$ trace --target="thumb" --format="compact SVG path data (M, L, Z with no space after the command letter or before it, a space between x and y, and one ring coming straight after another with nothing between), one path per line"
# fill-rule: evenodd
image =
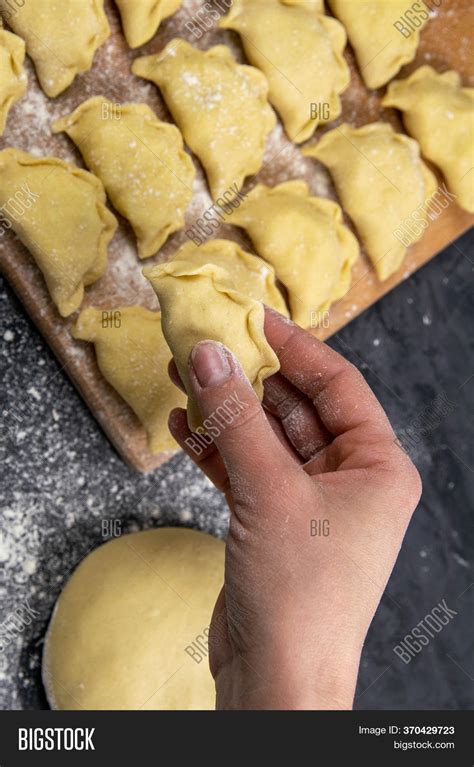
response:
M235 501L251 505L257 503L273 489L283 477L288 480L288 473L295 469L286 451L275 434L253 389L234 355L224 345L211 341L202 341L194 347L189 360L189 377L195 399L202 415L204 427L214 442L225 464Z

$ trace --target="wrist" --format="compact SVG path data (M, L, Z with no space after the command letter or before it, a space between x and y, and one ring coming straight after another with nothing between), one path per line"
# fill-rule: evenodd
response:
M361 651L345 652L339 648L338 652L332 652L330 659L321 653L319 657L313 653L308 656L298 651L277 656L264 651L259 657L254 653L249 659L239 655L220 669L216 679L217 709L306 710L348 710L352 707Z

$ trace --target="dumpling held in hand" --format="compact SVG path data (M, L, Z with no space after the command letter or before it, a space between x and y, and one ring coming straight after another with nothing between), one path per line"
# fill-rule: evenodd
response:
M191 430L195 431L202 426L202 419L197 405L193 398L188 372L188 360L193 347L202 340L212 340L224 344L236 356L260 400L263 398L263 380L279 370L279 361L266 339L264 333L264 305L235 290L230 275L226 270L211 264L196 266L188 261L172 261L143 271L150 281L159 299L161 307L163 333L170 347L180 375L188 394L188 423Z

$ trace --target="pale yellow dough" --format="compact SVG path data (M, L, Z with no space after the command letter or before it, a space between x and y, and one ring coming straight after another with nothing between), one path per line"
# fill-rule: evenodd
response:
M145 44L155 35L162 21L167 17L175 13L182 4L182 0L115 0L120 12L125 36L128 43L131 48L135 48Z
M171 381L168 374L168 365L171 358L171 353L162 333L160 312L153 312L138 306L103 309L88 308L82 311L72 330L73 336L77 339L94 343L99 368L102 374L111 385L123 398L135 413L147 432L149 448L152 453L174 450L178 447L168 428L168 415L174 407L186 407L186 398ZM113 323L106 320L111 313L114 317Z
M307 8L314 12L322 14L324 13L324 0L279 0L283 5L290 6L299 6L303 5Z
M328 167L331 173L344 209L353 221L380 280L385 280L399 268L406 254L406 246L395 236L398 229L415 214L423 221L427 220L426 205L437 186L435 177L420 158L419 148L416 141L404 135L396 133L388 123L374 123L357 129L346 123L325 134L315 146L306 149L303 153L316 158ZM412 244L422 237L423 231L419 226L421 232L413 238Z
M418 3L421 9L419 13L413 12L414 0L329 0L329 5L334 14L345 26L349 40L355 52L362 77L368 88L378 88L384 85L395 76L401 67L414 59L419 43L419 33L428 20L428 11L424 3ZM413 30L406 28L409 32L406 37L400 30L403 16L408 12L421 25Z
M42 89L50 97L55 97L67 88L78 74L90 69L95 52L110 35L110 28L104 11L103 0L27 0L23 3L12 3L12 0L0 0L0 12L13 30L25 40L27 52L33 60Z
M274 271L272 267L260 258L245 251L236 243L232 241L217 239L219 240L210 240L199 246L191 242L181 247L175 257L199 267L211 263L226 269L230 275L236 290L252 299L259 301L273 308L282 314L288 317L288 311L283 297L276 284Z
M0 137L4 131L9 111L12 105L17 101L22 98L27 89L27 77L23 67L25 56L25 45L23 40L18 36L7 31L2 28L0 18Z
M206 172L212 196L216 199L226 192L234 198L247 176L258 172L262 164L266 137L275 124L275 115L267 101L268 84L264 75L253 67L238 65L229 49L221 44L204 52L195 48L180 38L172 40L159 54L135 59L132 68L134 74L153 81L159 88L188 145L200 160Z
M351 268L360 253L357 239L344 224L340 207L333 201L311 196L307 184L302 181L288 181L273 188L258 184L248 195L246 199L230 216L229 223L243 227L251 238L257 252L275 268L277 276L287 288L292 318L304 328L318 323L318 318L332 303L347 292L351 279Z
M229 14L221 20L219 26L239 32L246 55L251 63L263 71L269 82L269 99L282 118L287 134L291 140L300 143L310 138L319 124L334 120L342 112L339 95L350 83L350 71L342 55L346 42L346 35L343 27L337 20L321 14L320 2L313 0L296 0L290 3L279 0L266 0L260 3L253 0L234 0Z
M195 266L191 261L175 261L144 270L144 274L150 281L159 299L161 307L163 332L173 354L174 359L188 395L188 425L193 432L203 424L198 407L192 396L188 373L188 362L191 351L197 343L203 340L212 340L224 344L236 356L259 398L263 399L263 380L279 370L279 361L266 339L264 333L264 309L262 304L235 290L230 274L224 269L213 264Z
M416 70L409 78L391 83L382 102L384 107L396 107L402 111L405 125L409 133L419 142L423 155L441 169L446 179L449 190L455 195L460 206L470 212L474 212L474 88L462 88L460 75L453 70L439 74L429 66L423 66Z
M155 530L123 535L102 545L83 560L68 581L57 602L47 631L42 664L43 680L51 708L62 710L191 710L215 708L215 686L209 668L206 644L213 608L224 579L224 543L209 535L181 528L162 528Z
M185 210L191 198L195 171L192 160L184 150L181 134L175 126L160 121L146 104L114 104L103 97L95 97L85 102L69 116L56 121L53 125L53 132L65 131L78 146L88 168L100 178L114 206L131 224L137 237L140 258L146 258L156 253L171 234L183 226Z
M39 158L15 149L7 149L0 152L0 217L6 220L33 256L45 279L49 292L61 315L68 316L79 308L83 300L84 288L99 279L106 270L108 245L117 227L117 220L105 206L106 198L102 183L92 174L56 158L50 157Z

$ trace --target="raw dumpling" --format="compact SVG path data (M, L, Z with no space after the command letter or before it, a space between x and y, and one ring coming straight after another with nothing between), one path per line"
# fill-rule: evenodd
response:
M50 157L38 158L16 149L6 149L0 153L0 216L15 232L33 256L44 277L52 299L63 317L68 316L79 308L83 299L84 287L93 283L104 274L107 264L107 247L115 232L117 225L115 217L105 206L106 198L102 183L93 175L59 159Z
M411 244L420 239L427 224L426 205L437 186L436 179L421 159L417 142L404 135L396 133L388 123L374 123L357 129L345 123L324 135L317 145L304 150L303 154L316 158L329 168L344 209L352 219L359 233L380 280L385 280L398 270L406 254L406 244L405 235L398 240L397 233L402 225L416 215L424 224L419 226Z
M408 79L392 82L381 104L386 107L395 107L403 111L404 122L408 131L419 143L423 155L441 169L446 179L449 190L457 197L458 204L469 212L474 212L474 88L462 88L460 75L453 70L439 74L429 66L423 66L415 71Z
M258 184L248 195L246 199L230 216L229 223L243 227L251 238L257 252L274 266L277 276L287 288L292 318L303 327L315 324L313 319L329 308L330 304L347 293L351 279L351 267L359 255L359 247L356 238L344 224L340 207L332 201L311 196L307 185L304 181L289 181L273 188Z
M230 274L235 289L252 299L259 301L273 308L282 314L288 316L288 311L284 299L275 282L275 273L272 267L260 258L245 251L234 241L219 240L210 240L199 246L191 242L181 247L175 257L182 261L187 261L198 267L210 263L223 268Z
M115 0L120 12L125 36L128 43L131 48L135 48L145 44L155 35L163 19L171 15L177 11L183 0Z
M329 4L334 14L345 26L349 40L355 52L362 77L368 88L378 88L384 85L395 76L401 67L414 59L419 43L419 33L429 17L429 12L423 3L417 3L422 9L420 13L415 14L413 0L329 0ZM417 29L408 28L403 20L407 11L411 13L411 19L416 17Z
M103 6L103 0L28 0L22 3L16 2L12 11L12 0L0 0L0 12L13 30L25 40L27 52L33 60L42 89L50 97L56 97L70 85L78 73L84 72L90 68L96 51L110 35L110 30Z
M266 339L264 333L264 309L262 304L236 291L228 271L212 264L197 267L187 261L174 261L144 270L144 274L150 281L159 299L161 307L163 333L169 345L182 380L188 393L188 424L193 432L203 424L197 405L193 399L188 376L188 362L191 351L198 342L209 339L222 343L232 351L240 362L258 397L263 398L263 380L279 370L279 361Z
M269 99L282 118L287 134L291 140L300 143L311 137L319 123L325 123L334 120L342 112L339 95L350 83L350 72L342 54L347 41L343 26L331 17L320 15L320 3L314 0L296 0L290 4L281 0L266 0L262 3L254 0L235 0L229 13L220 23L221 27L234 30L240 34L245 52L251 63L263 71L270 85Z
M166 102L188 145L200 160L207 174L212 196L215 200L225 193L229 199L236 196L246 176L257 173L262 164L266 136L275 124L275 115L267 101L268 85L264 75L253 67L238 65L227 46L220 45L203 52L180 39L173 39L160 54L135 59L132 69L134 74L153 81L158 85Z
M193 162L184 150L181 134L175 126L160 121L146 104L115 104L102 97L95 97L85 102L69 116L56 121L53 125L54 132L65 131L78 146L86 164L101 180L115 208L131 223L138 240L139 257L146 258L156 253L170 235L184 225L184 211L192 196L192 190L195 173Z
M72 330L73 336L77 339L94 343L99 368L103 376L128 404L135 413L147 432L150 452L154 453L178 449L168 429L168 415L174 407L185 407L186 398L169 379L168 364L171 359L171 353L162 333L160 312L153 312L138 306L108 310L89 308L82 311ZM112 313L115 321L110 323L106 320Z
M21 98L25 93L27 89L27 78L23 68L25 53L25 45L23 40L17 36L7 31L2 28L0 18L0 137L4 130L9 110L13 104Z

